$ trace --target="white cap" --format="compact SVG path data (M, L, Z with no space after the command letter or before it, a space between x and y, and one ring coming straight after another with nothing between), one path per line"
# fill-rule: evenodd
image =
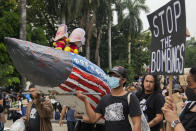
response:
M67 27L65 24L60 24L62 25L59 25L56 35L54 39L54 41L57 41L65 37L68 38Z
M81 28L77 28L73 30L69 37L71 43L80 41L82 44L83 46L85 43L85 36L84 38L85 34L85 30Z

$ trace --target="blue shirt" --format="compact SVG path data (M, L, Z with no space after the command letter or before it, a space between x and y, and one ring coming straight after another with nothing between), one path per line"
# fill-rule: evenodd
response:
M66 117L68 122L69 121L75 122L76 121L74 117L74 112L76 111L70 108L67 112Z

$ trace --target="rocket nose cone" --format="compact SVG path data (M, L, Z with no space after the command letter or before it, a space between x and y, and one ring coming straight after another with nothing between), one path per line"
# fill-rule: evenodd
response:
M66 80L71 71L72 67L72 62L67 52L66 52L49 47L40 45L26 41L21 40L12 38L5 38L5 42L6 44L7 50L18 72L19 72L24 75L27 79L36 84L46 86L55 87L53 86L58 86Z
M14 40L13 42L12 38L9 37L5 37L4 40L5 43L8 44L14 44Z
M17 41L12 38L7 37L4 39L5 45L6 43L7 50L12 50L10 49L18 48L19 45L18 45Z

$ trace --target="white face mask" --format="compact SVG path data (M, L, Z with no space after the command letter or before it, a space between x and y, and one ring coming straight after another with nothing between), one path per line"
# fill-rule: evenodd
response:
M113 88L116 88L120 86L119 84L120 78L114 77L108 77L107 79L107 83L110 88L111 91Z

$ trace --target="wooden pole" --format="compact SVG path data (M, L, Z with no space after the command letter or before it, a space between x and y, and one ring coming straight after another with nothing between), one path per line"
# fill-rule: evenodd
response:
M169 96L172 97L172 82L173 76L171 74L169 77Z
M169 77L169 96L172 97L172 82L173 76L171 74ZM171 131L173 130L171 126L170 125L172 124L167 121L166 126L166 130Z

